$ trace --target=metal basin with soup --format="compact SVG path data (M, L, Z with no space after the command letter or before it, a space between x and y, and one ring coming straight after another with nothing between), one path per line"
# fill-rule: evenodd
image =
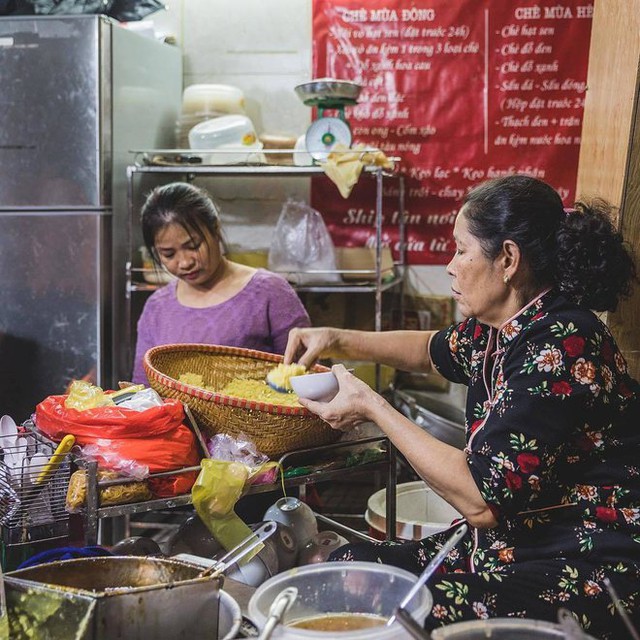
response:
M203 567L166 558L122 556L71 559L49 563L11 572L5 575L8 613L13 637L40 637L52 640L105 640L113 638L126 638L130 640L171 640L200 638L223 639L234 638L241 624L240 608L233 598L220 590L222 579L218 577L199 577ZM30 635L21 633L24 626Z

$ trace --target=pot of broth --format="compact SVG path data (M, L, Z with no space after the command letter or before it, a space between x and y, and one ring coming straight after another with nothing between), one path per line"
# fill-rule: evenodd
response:
M416 582L416 575L395 567L367 562L330 562L302 566L277 575L269 579L258 588L249 601L249 616L260 630L264 627L272 603L284 588L293 587L297 589L297 597L270 636L274 639L290 640L335 638L338 631L342 640L386 640L407 639L412 637L397 620L387 627L387 621L397 605ZM432 607L431 593L423 586L407 606L407 610L421 626Z
M202 566L168 558L125 556L110 556L72 559L43 564L11 572L5 575L5 583L11 638L45 638L49 640L106 640L112 638L126 638L130 640L172 640L202 637L218 639L235 637L241 623L240 608L232 597L220 590L223 578L201 575Z
M291 628L328 632L342 632L359 630L382 626L386 623L386 619L380 616L360 613L340 613L336 614L323 614L319 616L312 616L308 618L304 618L288 624Z

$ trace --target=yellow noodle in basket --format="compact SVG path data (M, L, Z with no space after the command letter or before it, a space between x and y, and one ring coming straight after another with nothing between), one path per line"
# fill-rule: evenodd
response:
M282 393L274 390L262 380L236 378L227 383L223 389L217 390L205 384L201 375L188 372L180 375L179 381L183 383L210 391L233 397L244 399L252 401L284 406L300 407L297 395L293 393Z

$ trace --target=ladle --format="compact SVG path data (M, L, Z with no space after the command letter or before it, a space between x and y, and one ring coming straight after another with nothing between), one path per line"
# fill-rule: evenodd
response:
M467 524L461 524L454 532L425 568L415 583L400 603L399 608L403 610L416 594L433 574L444 560L447 555L466 533L468 529ZM395 612L387 621L385 625L389 626L395 622L396 618Z
M298 592L297 587L287 587L278 594L270 606L268 616L258 640L269 640L276 626L281 622L284 615L297 598Z
M611 599L618 613L622 619L631 637L635 640L640 640L640 635L634 626L626 610L622 604L609 578L605 577L603 581Z
M397 607L394 613L398 622L402 625L412 638L419 640L432 640L432 635L418 624L407 610L400 607Z
M272 521L267 521L261 525L246 538L220 558L216 563L200 572L198 578L207 577L216 577L222 574L231 566L243 558L253 550L259 546L277 530L277 523Z

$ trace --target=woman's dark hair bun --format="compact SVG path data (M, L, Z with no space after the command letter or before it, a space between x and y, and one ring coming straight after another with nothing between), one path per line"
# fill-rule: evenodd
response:
M580 305L596 311L613 311L617 308L620 298L628 296L637 278L635 265L632 253L613 223L617 210L602 199L577 202L574 210L568 211L557 232L557 287L570 299Z

